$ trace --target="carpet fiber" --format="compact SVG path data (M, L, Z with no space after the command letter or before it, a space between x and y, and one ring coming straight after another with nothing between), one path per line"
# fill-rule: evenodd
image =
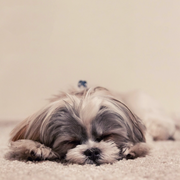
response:
M112 164L105 164L100 166L90 165L63 165L59 163L47 161L41 162L36 163L30 162L9 161L4 159L4 155L8 150L8 140L10 131L12 130L16 123L12 122L6 122L0 121L0 152L1 150L0 159L0 180L46 180L82 180L115 180L119 179L124 180L137 180L146 179L169 180L180 180L180 141L165 141L153 142L152 147L151 154L143 158L138 158L134 160L122 160L116 163Z

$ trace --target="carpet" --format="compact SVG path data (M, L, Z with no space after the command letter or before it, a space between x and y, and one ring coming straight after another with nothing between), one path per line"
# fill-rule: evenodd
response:
M8 145L9 133L18 122L14 122L6 121L7 122L0 121L0 152L1 150L0 159L0 180L64 180L103 180L141 180L145 179L162 180L180 180L180 141L165 141L153 142L151 151L149 155L142 158L138 158L134 160L122 160L117 162L113 164L105 164L100 166L90 165L78 165L74 164L68 165L63 165L59 163L55 162L46 161L42 162L27 162L11 161L4 159L4 155L8 150Z

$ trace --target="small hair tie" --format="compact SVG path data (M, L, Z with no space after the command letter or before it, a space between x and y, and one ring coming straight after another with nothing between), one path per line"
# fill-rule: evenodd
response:
M82 88L87 88L87 82L82 80L81 79L78 83L78 86L79 88L84 87Z

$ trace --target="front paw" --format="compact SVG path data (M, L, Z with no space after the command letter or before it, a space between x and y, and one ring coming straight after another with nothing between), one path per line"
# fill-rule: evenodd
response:
M31 148L33 149L28 150L25 152L27 157L27 160L32 161L37 161L48 160L52 160L53 158L56 159L56 156L55 155L50 148L47 147L42 144L36 142L36 147Z
M12 142L11 143L10 148L10 152L5 155L6 160L7 159L14 160L31 161L36 161L49 160L53 160L57 159L57 157L51 149L42 144L38 142L32 141L33 140L22 139L24 140L20 140Z
M127 153L126 155L126 159L134 159L138 157L142 157L146 156L149 152L150 151L150 147L145 143L138 143L134 145L128 149L126 153Z

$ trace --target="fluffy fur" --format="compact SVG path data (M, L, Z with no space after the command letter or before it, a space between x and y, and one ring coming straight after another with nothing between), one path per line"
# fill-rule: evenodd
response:
M92 164L100 165L106 163L113 163L124 158L131 159L147 155L149 150L145 137L145 123L148 129L149 134L156 140L168 139L173 137L175 129L171 122L165 126L161 120L162 113L153 112L149 110L151 103L145 105L141 102L146 96L142 98L140 94L136 93L127 95L118 94L101 87L79 90L71 90L66 93L61 93L50 100L50 103L33 115L21 122L11 133L10 146L10 152L5 156L10 159L38 161L45 160L56 160L65 163ZM134 113L135 112L143 119L143 123ZM153 107L152 109L157 109L157 107Z

